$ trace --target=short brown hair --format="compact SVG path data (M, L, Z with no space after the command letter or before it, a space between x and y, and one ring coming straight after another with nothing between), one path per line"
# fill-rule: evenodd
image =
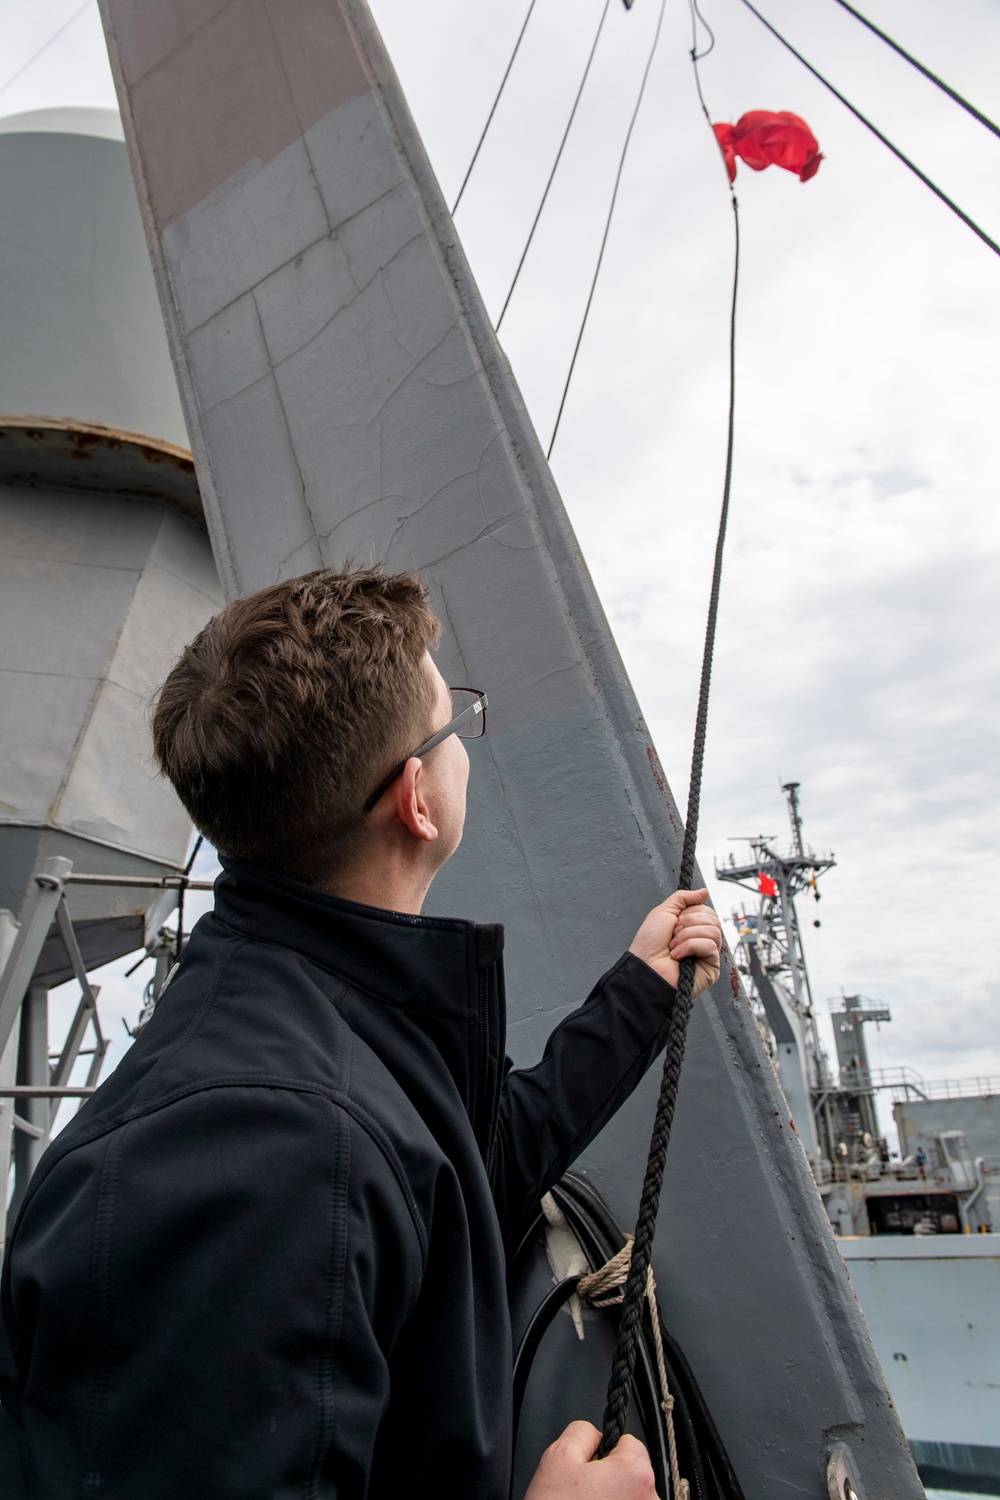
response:
M199 829L223 855L264 865L318 886L350 861L362 838L365 800L382 777L431 731L434 686L423 667L423 655L441 632L420 579L412 574L389 575L372 568L346 571L320 570L235 600L220 611L185 650L156 697L152 725L155 758Z

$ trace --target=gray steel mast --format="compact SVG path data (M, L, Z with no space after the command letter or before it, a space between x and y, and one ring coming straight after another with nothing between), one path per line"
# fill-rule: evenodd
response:
M732 912L737 931L736 966L743 977L762 1030L768 1038L781 1083L816 1174L825 1181L826 1165L862 1145L867 1150L880 1133L875 1106L875 1094L862 1026L891 1020L887 1007L864 1005L862 996L843 996L832 1016L840 1082L835 1082L821 1041L795 898L809 894L819 902L818 879L836 864L832 852L816 850L804 842L797 781L784 784L792 841L784 848L772 837L760 835L748 839L752 858L739 863L733 853L724 864L715 863L716 878L752 892L757 901Z
M773 1052L778 1074L809 1157L823 1155L822 1127L816 1116L817 1102L833 1084L819 1034L795 898L808 891L819 901L818 878L836 864L830 851L817 852L804 843L797 782L784 784L792 835L790 844L782 848L776 839L762 834L748 839L752 858L739 863L732 853L724 864L715 863L716 878L738 885L759 897L758 910L733 912L738 932L736 963L748 987L752 1003L773 1038Z
M100 0L113 71L217 563L231 595L359 554L423 572L446 629L439 660L444 674L490 690L491 732L475 765L466 841L433 890L434 909L508 923L509 1048L519 1060L537 1057L546 1034L628 944L638 918L676 882L680 818L520 394L495 336L392 67L363 0L186 0ZM819 1500L848 1443L857 1493L918 1497L922 1491L828 1224L736 975L727 961L720 984L696 1008L667 1173L655 1262L666 1317L689 1356L750 1500L786 1490ZM650 1078L587 1154L583 1166L623 1224L634 1217L657 1083Z

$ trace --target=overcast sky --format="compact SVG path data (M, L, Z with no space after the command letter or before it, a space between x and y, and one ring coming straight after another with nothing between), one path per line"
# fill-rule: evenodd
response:
M739 167L743 252L739 330L736 466L700 836L702 867L728 855L732 835L787 833L781 781L800 780L807 839L837 853L819 908L804 910L814 991L823 1006L843 988L890 1005L894 1022L869 1038L876 1066L908 1064L929 1078L1000 1073L1000 983L996 977L998 783L997 422L1000 262L771 38L738 0L702 0L718 41L701 72L712 119L733 121L748 108L791 109L810 122L826 158L813 181ZM731 216L723 171L693 91L687 6L670 0L552 466L678 800L683 807L710 563L724 463ZM544 444L548 442L598 247L619 154L659 10L658 0L612 1L602 42L551 199L501 334ZM604 0L540 0L456 221L491 313L498 315L564 126ZM776 25L995 239L1000 239L1000 144L830 0L761 0ZM373 8L448 199L454 198L526 12L528 0L375 0ZM980 0L866 0L866 12L993 119L1000 119L1000 6ZM0 98L0 114L61 104L115 105L94 3ZM0 0L0 87L78 6L65 0ZM135 1010L134 993L111 976L104 992L109 1007ZM716 884L712 894L727 917L734 891Z

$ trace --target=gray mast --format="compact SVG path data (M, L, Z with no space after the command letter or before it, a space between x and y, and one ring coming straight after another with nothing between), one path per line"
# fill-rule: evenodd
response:
M807 1153L812 1160L828 1155L823 1111L832 1080L819 1035L795 898L810 891L818 902L817 878L836 863L830 851L817 852L804 843L798 798L799 782L784 784L792 835L790 845L782 849L777 840L762 834L748 840L752 858L739 864L731 853L728 863L714 866L717 879L740 886L757 896L756 910L745 908L733 914L738 929L737 967L744 976L752 1001L773 1039L773 1055L783 1089Z
M739 864L731 853L727 863L714 866L717 878L753 893L756 902L732 913L738 934L736 964L745 981L763 1033L768 1037L781 1084L816 1175L826 1184L831 1166L843 1156L867 1152L880 1135L873 1082L863 1030L864 1024L887 1022L892 1018L887 1008L864 1003L862 996L843 996L832 1011L839 1080L835 1083L821 1042L795 899L810 894L819 902L818 878L836 864L832 852L815 850L804 841L797 782L784 784L792 835L790 845L782 850L775 839L761 835L749 840L752 858Z
M434 908L509 923L510 1049L520 1060L537 1056L546 1033L628 943L638 918L676 881L680 820L523 402L491 327L390 63L363 0L192 0L181 9L152 0L100 0L130 151L218 566L231 594L355 555L422 570L445 625L442 672L490 690L491 732L478 759L465 844L434 889ZM858 1490L918 1497L920 1487L801 1150L734 973L727 964L722 981L696 1011L667 1177L656 1261L666 1314L694 1366L751 1500L785 1489L825 1496L828 1457L845 1437L854 1448ZM623 1223L634 1218L656 1087L651 1079L589 1152L584 1166Z

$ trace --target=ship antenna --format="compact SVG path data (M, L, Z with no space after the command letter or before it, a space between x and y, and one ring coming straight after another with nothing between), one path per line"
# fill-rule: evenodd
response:
M792 831L793 851L797 856L802 857L804 852L802 838L802 826L798 795L800 783L796 782L790 782L783 785L782 789L786 794Z

